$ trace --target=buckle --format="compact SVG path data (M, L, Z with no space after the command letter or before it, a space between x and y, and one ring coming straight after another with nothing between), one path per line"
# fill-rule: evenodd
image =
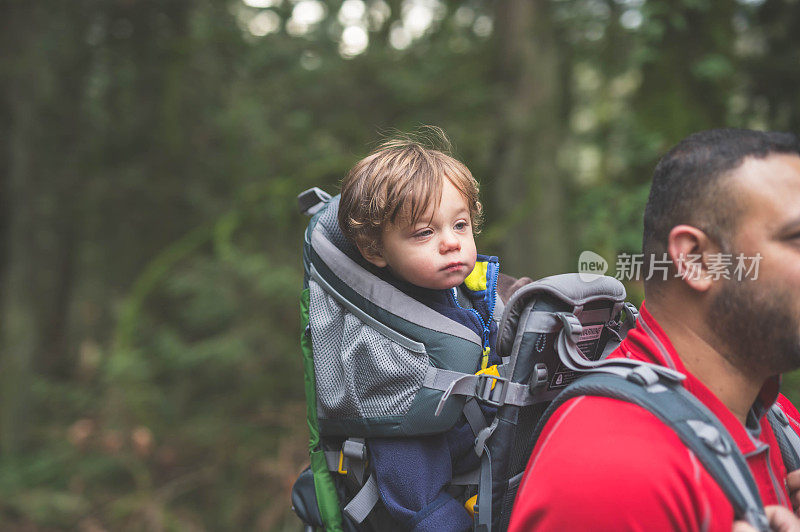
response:
M583 331L583 327L579 319L574 314L565 312L556 312L555 315L562 323L563 329L566 334L573 339L573 341L577 343Z
M339 462L337 472L341 474L347 474L350 469L359 469L358 464L363 463L366 459L366 445L360 441L352 439L347 439L344 442L339 454Z
M537 363L534 367L530 378L529 387L529 392L533 395L535 391L544 386L548 383L548 369L546 364L542 363Z
M659 380L658 374L648 366L641 365L634 368L626 377L627 380L642 386L647 387L657 383Z
M347 457L351 459L363 461L366 459L366 446L363 442L363 440L359 441L355 439L348 439L343 442L342 453Z
M712 425L706 423L698 420L687 420L686 422L693 430L695 434L705 445L718 454L722 456L728 456L732 451L731 445L724 437L717 428Z
M505 377L482 373L477 375L478 378L476 382L475 393L475 399L490 406L499 407L504 404L508 388L506 384L510 381Z

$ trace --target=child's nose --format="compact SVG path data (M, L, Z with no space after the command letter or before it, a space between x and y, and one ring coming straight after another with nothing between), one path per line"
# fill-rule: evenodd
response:
M450 232L446 232L443 236L440 246L441 251L444 252L456 250L460 249L460 241L456 235Z

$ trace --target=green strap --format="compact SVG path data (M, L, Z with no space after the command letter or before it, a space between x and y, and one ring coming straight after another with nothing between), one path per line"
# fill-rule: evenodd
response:
M308 330L310 290L305 288L301 294L301 345L303 356L304 378L307 412L307 422L309 429L309 450L318 507L327 532L342 532L342 518L340 506L334 482L328 468L324 453L320 445L316 406L315 375L311 336Z

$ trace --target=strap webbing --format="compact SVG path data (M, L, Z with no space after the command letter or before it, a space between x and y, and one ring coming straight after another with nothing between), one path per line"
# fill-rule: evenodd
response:
M766 414L778 442L781 453L787 472L789 472L800 469L800 438L790 425L789 421L785 414L780 407L776 402Z
M600 359L605 359L614 351L618 348L622 341L630 330L634 328L639 314L638 310L632 303L624 302L625 315L624 320L619 326L618 332L612 328L608 328L611 335L603 349Z
M339 463L340 453L339 451L324 451L324 456L329 470L334 472L338 471L339 467Z
M639 312L637 308L632 304L626 301L624 305L626 316L622 324L620 331L620 336L624 338L630 330L632 330L635 326L639 316Z
M370 475L363 487L361 489L345 507L343 511L355 522L359 524L365 520L368 515L377 503L380 497L379 490L374 475Z
M504 304L498 292L495 295L495 301L493 313L493 320L499 324L505 309L505 302Z
M491 454L488 448L485 447L481 456L480 481L478 485L477 512L475 516L475 532L488 532L491 530L492 516L492 467Z
M366 447L364 438L349 438L343 442L342 452L348 477L353 478L358 486L364 483L364 476L366 467Z
M477 436L487 425L485 417L477 402L474 398L470 398L466 402L463 409L463 413L475 436Z
M507 378L484 374L474 375L430 366L427 371L422 385L426 388L444 391L434 414L439 415L447 399L452 395L458 395L473 397L496 406L503 404L511 404L517 406L523 406L535 403L528 391L529 385L525 384L509 382Z

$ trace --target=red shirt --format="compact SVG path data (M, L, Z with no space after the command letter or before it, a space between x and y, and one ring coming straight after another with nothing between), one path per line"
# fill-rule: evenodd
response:
M615 399L584 396L567 401L548 421L531 456L518 492L509 531L634 530L731 531L734 512L722 490L672 430L643 408ZM643 306L636 326L612 355L656 363L686 374L685 387L710 409L725 426L746 458L765 505L780 504L791 508L785 484L786 472L777 442L765 416L749 431L704 384L687 371L663 330ZM777 399L795 429L800 433L800 414L778 391L779 380L769 380L760 391L759 401L768 407Z

